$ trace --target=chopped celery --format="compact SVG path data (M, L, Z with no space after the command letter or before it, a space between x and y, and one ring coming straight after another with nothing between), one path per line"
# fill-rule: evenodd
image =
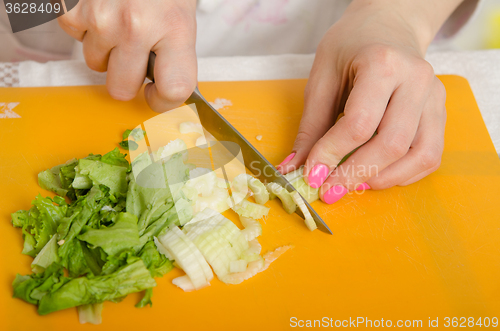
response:
M285 175L284 176L292 185L305 199L309 203L310 203L319 199L319 188L313 188L308 185L305 181L303 175L303 165L300 168Z
M294 213L297 207L296 203L293 200L289 192L281 186L274 182L272 182L266 185L269 192L275 195L281 200L283 207L287 213L292 214L290 213Z
M194 212L197 213L204 210L204 209L209 208L217 211L221 213L230 208L229 207L227 200L229 197L228 190L216 187L215 187L211 195L204 197L198 197L195 201L194 208Z
M207 145L207 141L205 137L203 136L199 136L201 137L197 138L196 143L195 141L196 146L201 148L205 148L209 147Z
M238 215L245 217L249 217L255 219L259 219L267 215L270 209L270 208L267 207L259 204L253 203L247 200L243 200L239 203L234 205L232 208Z
M199 289L208 285L213 278L213 274L209 266L197 248L178 227L174 226L170 228L163 234L158 237L158 242L169 252L171 256L187 275L191 281L195 289Z
M231 188L233 192L247 193L249 188L248 185L248 176L252 177L251 176L245 173L241 174L240 174L234 178L231 184Z
M215 172L210 169L204 168L195 168L189 172L190 179L186 183L184 187L190 189L188 188L192 188L196 189L197 193L205 197L211 195L213 191L217 184L217 177Z
M172 157L172 155L176 154L177 153L181 153L183 157L183 161L186 161L188 156L187 151L187 146L185 142L181 139L177 139L172 141L171 141L165 146L159 148L156 153L157 159L162 159L166 161Z
M256 202L261 205L266 203L269 199L269 193L266 188L264 184L259 180L248 174L241 174L233 179L232 187L235 191L240 192L244 192L249 189L253 192Z
M181 189L185 197L192 201L197 199L198 197L198 193L195 187L188 187L184 185Z
M292 182L291 181L292 186L303 196L308 203L311 203L319 199L319 188L313 188L308 185L304 180L302 177L299 177Z
M258 259L249 263L245 271L236 273L232 273L222 277L219 277L222 282L229 284L239 284L244 281L254 276L261 271L265 265L264 259L260 255Z
M266 270L272 262L273 262L284 253L294 247L291 245L285 245L287 246L283 246L279 247L273 251L268 252L263 255L264 261L265 262L262 271Z
M222 188L228 189L226 188L228 188L228 184L225 179L221 178L217 178L217 187Z
M236 205L240 203L248 197L246 196L249 196L248 192L242 192L234 191L233 189L232 194L227 200L228 205L232 208Z
M187 275L185 275L176 278L172 280L172 283L180 288L186 292L188 292L196 290L196 289L191 280Z
M269 194L264 184L259 180L253 177L249 179L248 184L252 192L254 193L254 197L257 203L262 205L269 201Z
M317 227L315 222L311 215L302 198L298 192L294 190L291 194L291 195L294 201L298 206L302 212L304 216L304 220L306 225L310 231L314 231Z
M187 237L192 240L212 267L219 278L226 276L230 273L230 262L240 260L240 257L244 251L248 250L249 246L243 235L236 225L221 215L196 222L189 230Z
M202 135L203 135L203 129L200 123L188 122L182 122L179 126L179 130L181 134L194 133L198 133Z
M248 262L246 260L240 259L241 260L232 261L230 262L229 269L230 273L243 272L246 270Z
M263 257L259 256L257 260L248 263L247 269L243 272L231 273L223 277L219 277L224 283L233 284L238 284L254 276L258 273L263 271L267 269L270 265L273 262L280 256L293 246L283 246L278 248L273 251L267 252Z
M247 262L251 262L256 260L260 258L261 246L257 239L254 239L249 241L249 248L245 251L242 253L241 258L247 261Z
M304 166L302 166L297 169L284 175L288 182L292 183L292 181L294 181L299 178L302 178L303 176L303 170Z
M257 221L251 218L240 216L240 220L242 224L245 228L242 232L243 233L246 240L248 241L252 240L256 238L262 234L262 228L261 224Z
M177 214L178 219L179 223L180 226L184 225L193 218L193 208L191 204L188 200L181 198L175 202L174 207Z
M102 323L102 317L103 303L97 303L95 304L89 304L78 306L77 309L79 318L79 322L82 324L88 323L92 324L97 325Z
M214 217L223 217L220 213L210 208L205 208L205 209L196 214L190 221L183 226L183 232L188 233L190 229L194 226L194 224L203 220L208 219Z
M174 258L169 252L159 241L157 237L154 237L153 239L156 247L159 253L162 254L168 259L172 261L174 261Z

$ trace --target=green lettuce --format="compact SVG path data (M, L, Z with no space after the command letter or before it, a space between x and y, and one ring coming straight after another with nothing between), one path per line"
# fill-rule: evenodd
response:
M63 285L61 282L63 275L63 269L59 264L55 263L51 265L42 273L23 276L19 274L17 274L15 279L12 284L14 291L13 297L18 298L33 304L37 304L41 297L58 284Z
M60 259L58 253L58 245L56 240L57 236L53 235L52 237L46 244L38 254L33 261L31 265L32 268L35 273L39 273L42 272L54 262L59 262Z
M140 259L141 258L153 277L161 277L173 269L173 265L171 261L164 256L164 255L159 253L153 241L149 241L142 249L139 254Z
M115 149L102 156L101 160L100 161L111 165L120 166L127 168L129 167L129 162L125 159L126 155L127 154L124 154L120 153L118 148L115 148Z
M51 198L44 198L39 194L36 199L32 201L33 207L28 211L21 211L11 214L13 226L22 228L24 243L23 254L35 257L42 249L56 232L60 221L64 218L68 208L67 204L61 205L55 205Z
M67 269L70 276L75 277L91 273L93 274L91 268L88 263L86 258L84 249L85 243L75 238L67 241L59 248L58 253L60 259L60 263Z
M128 263L111 274L99 276L92 278L82 277L76 278L64 277L62 266L56 263L53 264L42 273L25 276L17 275L13 283L14 293L14 297L22 299L33 304L38 304L38 311L41 316L55 311L78 306L99 303L109 300L113 300L121 298L131 293L145 290L156 286L156 283L141 259L136 257L128 258Z
M139 186L124 155L117 148L104 155L90 155L82 159L74 159L40 173L39 180L41 186L59 195L53 198L36 197L29 210L21 210L11 214L13 227L21 228L24 241L23 253L33 257L32 268L35 273L25 276L17 275L13 283L15 297L37 305L42 315L58 310L78 306L83 321L96 322L100 321L101 303L106 300L117 302L123 299L128 293L143 291L144 295L137 307L151 305L152 289L156 284L153 277L161 277L173 268L172 262L159 253L152 239L172 224L180 225L179 215L183 218L190 218L192 211L191 204L185 197L180 188L189 177L189 168L184 165L181 154L173 155L168 161L150 166L151 162L147 153L136 159L135 163L144 169Z
M129 150L133 151L137 149L139 146L135 141L131 140L125 140L121 142L120 141L119 145L122 149Z
M87 176L92 181L93 185L97 185L101 184L109 187L112 193L127 193L127 167L113 165L99 161L84 159L80 159L78 165L78 174L82 176Z
M64 164L59 165L41 172L38 175L38 182L41 187L45 189L53 192L61 196L66 196L69 190L72 180L74 177L74 170L73 170L77 163L77 159L73 159L68 161Z
M137 224L138 219L135 215L126 212L124 213L120 213L116 221L112 226L105 228L84 230L83 234L78 235L78 239L82 240L96 247L100 247L109 255L114 255L123 250L134 247L135 245L139 244L139 236Z
M135 258L128 264L109 275L98 276L94 278L81 277L72 279L56 290L48 293L40 299L38 311L40 315L45 315L52 312L82 305L98 303L123 297L131 293L138 292L156 286L155 281L141 259Z
M143 308L147 306L148 305L152 306L152 299L153 289L151 288L145 290L142 299L134 306L137 308Z

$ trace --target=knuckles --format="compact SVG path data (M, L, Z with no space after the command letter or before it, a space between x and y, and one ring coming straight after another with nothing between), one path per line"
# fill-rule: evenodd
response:
M366 111L361 111L357 113L355 118L346 116L339 120L340 121L344 120L346 124L346 128L349 135L353 142L360 144L362 144L369 140L373 134L375 130L376 124L373 119L370 112Z
M435 145L425 148L419 156L420 166L421 164L422 169L427 170L435 168L437 169L440 166L442 157L443 147L439 145L435 144Z
M112 5L109 3L98 1L90 1L85 8L84 16L86 21L87 29L101 35L113 36L113 39L117 38L129 42L141 42L152 38L152 35L156 35L156 38L160 38L160 33L173 34L180 34L179 38L186 38L196 33L196 23L194 15L189 9L183 6L164 4L160 10L155 6L145 4L138 1L128 0L124 0L118 5ZM61 22L70 25L71 22L68 14L61 17ZM155 8L152 12L151 8Z
M387 138L384 139L382 143L382 151L389 159L394 160L400 159L402 157L408 152L411 142L411 137L407 134L402 132L398 132L391 135L387 135Z
M417 81L423 86L432 86L433 83L436 78L435 75L433 68L427 61L420 59L419 58L416 62L411 64L413 67L412 74L413 78Z
M123 28L123 34L126 40L130 42L134 42L139 41L144 37L144 35L147 31L148 26L145 23L145 18L139 10L126 10L122 12L120 19L121 21L121 25Z
M165 24L164 29L166 35L168 35L168 39L174 41L174 44L182 44L176 41L190 41L194 44L195 40L194 36L196 35L196 18L190 13L186 11L179 8L173 8L166 13L164 20Z
M430 85L435 78L435 74L433 68L428 62L421 58L416 56L410 55L394 47L385 45L369 45L362 50L362 54L356 61L357 65L369 71L374 75L381 78L393 78L404 73L411 75L410 79L418 81L422 85L426 86Z
M395 76L397 72L397 69L401 63L402 57L399 52L399 51L391 47L383 45L371 45L364 48L362 52L363 55L359 58L358 65L367 69L375 75L383 78L387 78Z

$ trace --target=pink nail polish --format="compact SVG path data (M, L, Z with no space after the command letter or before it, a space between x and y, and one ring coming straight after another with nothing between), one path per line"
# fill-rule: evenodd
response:
M323 196L323 201L328 204L332 204L336 202L341 199L344 195L348 193L348 191L345 187L339 185L335 186L334 186L327 191Z
M363 183L361 184L354 190L359 191L368 190L372 188L366 183Z
M329 173L329 169L326 165L322 164L317 164L317 165L313 167L308 176L308 183L310 187L314 188L318 188L323 184L327 177Z
M284 159L279 165L281 166L286 164L292 160L296 154L297 153L292 153Z

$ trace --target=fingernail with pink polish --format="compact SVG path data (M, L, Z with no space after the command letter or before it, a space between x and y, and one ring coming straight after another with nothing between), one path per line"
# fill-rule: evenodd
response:
M361 184L354 190L359 191L368 190L372 188L366 183L363 183Z
M335 186L334 186L327 191L323 196L323 201L328 204L332 204L336 202L341 199L344 195L348 193L348 191L345 187L339 185Z
M297 153L292 153L286 157L279 165L282 166L286 164L292 160L296 154Z
M318 188L323 184L327 177L329 173L329 169L326 165L322 164L317 164L317 165L313 167L308 176L308 183L310 187L314 188Z

